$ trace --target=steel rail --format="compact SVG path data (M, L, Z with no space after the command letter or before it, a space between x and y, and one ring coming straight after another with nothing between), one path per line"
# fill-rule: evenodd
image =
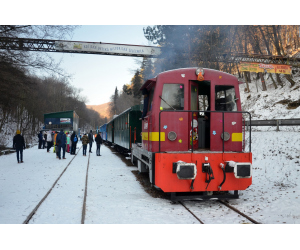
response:
M179 203L180 204L190 213L202 224L204 224L204 222L203 222L189 209L184 205L182 201L178 201Z
M87 168L86 175L85 186L84 199L83 203L82 212L81 224L84 224L86 211L86 205L87 189L88 177L89 163L90 159L90 155L89 153Z
M219 202L226 206L237 213L241 215L250 221L255 224L260 224L262 223L258 222L245 214L240 211L227 203L221 200L218 200L218 202Z
M65 172L74 159L78 154L78 152L71 160L65 168L60 175L56 180L52 186L46 194L40 201L28 216L22 224L28 224L31 219L36 212L40 206L45 200L51 192L61 177ZM78 151L80 150L82 146L81 146Z

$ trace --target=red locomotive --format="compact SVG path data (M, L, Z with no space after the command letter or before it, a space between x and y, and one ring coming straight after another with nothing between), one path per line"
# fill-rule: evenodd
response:
M242 114L251 115L247 112L242 112L239 91L239 83L237 78L230 74L211 69L195 68L183 68L160 73L157 77L146 81L141 89L145 98L142 125L142 143L132 145L131 158L133 163L137 163L140 172L149 172L150 183L167 193L171 193L171 199L175 200L195 197L204 199L219 198L238 198L238 190L244 190L252 184L252 177L251 128L249 134L249 152L245 152L245 134Z

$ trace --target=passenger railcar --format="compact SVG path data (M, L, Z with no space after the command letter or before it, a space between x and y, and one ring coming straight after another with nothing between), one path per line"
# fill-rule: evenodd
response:
M233 75L215 70L199 68L187 68L167 71L160 74L155 78L146 81L141 89L145 95L142 125L142 144L132 143L131 156L132 163L137 164L139 172L148 172L151 183L165 192L170 193L173 200L194 197L205 199L216 198L238 198L238 190L244 190L252 184L252 177L251 128L250 132L248 152L245 151L245 133L243 123L243 115L251 119L250 113L242 112L238 79ZM114 143L121 144L123 137L127 144L126 148L130 148L129 140L115 132ZM108 132L110 128L108 123Z
M141 114L141 109L140 105L136 105L131 107L112 119L110 122L108 122L106 127L107 131L107 141L115 147L117 151L124 153L130 152L133 143L141 143L141 119L140 121Z
M99 130L101 134L102 139L105 141L107 141L107 134L106 127L107 129L107 124L103 124L102 127L101 125Z

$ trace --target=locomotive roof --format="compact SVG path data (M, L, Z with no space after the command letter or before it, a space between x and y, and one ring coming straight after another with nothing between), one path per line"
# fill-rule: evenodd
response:
M195 70L199 67L193 67L191 68L184 68L174 69L166 71L159 73L156 77L149 79L144 83L140 89L141 90L145 88L146 88L151 85L151 84L156 82L158 76L165 73L181 71L183 70L190 71L197 71ZM220 74L225 74L233 77L235 78L237 77L229 73L213 69L206 68L202 68L205 70L213 72L211 71L214 71L219 73Z

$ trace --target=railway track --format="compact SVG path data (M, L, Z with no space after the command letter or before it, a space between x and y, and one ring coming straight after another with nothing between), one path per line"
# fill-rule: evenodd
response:
M221 200L217 200L217 201L236 213L242 216L254 224L260 224L262 223L258 222L236 208L232 206L226 202ZM192 215L201 223L199 224L205 224L196 214L181 201L177 202L180 204Z
M232 210L244 217L250 221L254 224L260 224L262 223L258 222L245 214L239 210L232 206L226 202L221 200L218 200L218 202L219 202Z
M82 147L80 147L77 152L72 158L64 169L55 181L51 187L47 192L43 198L42 198L31 212L24 221L23 224L29 224L32 219L37 212L40 207L47 199L54 188L58 183L58 182L65 173L66 171L72 163L79 153ZM86 171L85 180L85 186L83 202L82 206L81 217L81 224L84 224L86 211L86 204L87 190L88 174L90 158L90 154L88 154L88 159Z

